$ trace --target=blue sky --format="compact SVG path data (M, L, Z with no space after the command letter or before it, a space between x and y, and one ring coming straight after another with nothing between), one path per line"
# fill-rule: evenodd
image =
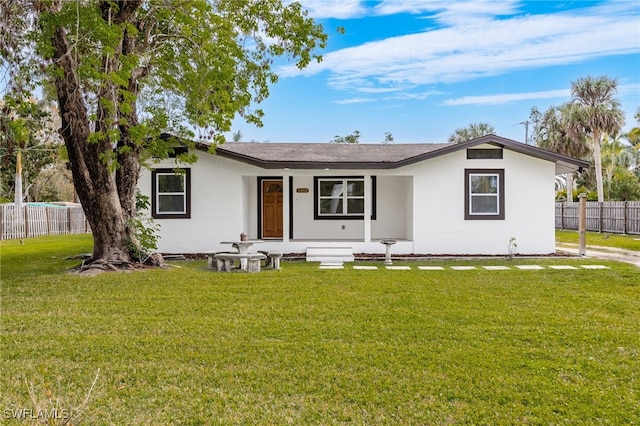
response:
M244 141L273 142L328 142L336 135L344 136L358 130L361 143L381 143L388 131L396 143L443 142L457 129L474 122L486 122L494 126L498 135L524 142L526 121L533 105L542 111L570 100L570 83L581 77L606 75L619 79L618 97L626 114L626 131L636 124L633 116L640 105L640 2L623 0L606 1L414 0L300 0L329 35L328 47L323 52L324 60L301 71L286 62L277 64L280 81L271 88L271 96L259 106L266 112L261 129L237 119L232 131L241 131ZM337 27L345 27L345 34L338 33Z

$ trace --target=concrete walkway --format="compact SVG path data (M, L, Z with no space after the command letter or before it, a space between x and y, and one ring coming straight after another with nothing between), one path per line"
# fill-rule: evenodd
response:
M632 264L640 268L640 252L600 246L593 246L587 245L585 258L593 258L619 261ZM567 253L578 256L579 248L577 244L562 243L557 245L556 249L560 252Z

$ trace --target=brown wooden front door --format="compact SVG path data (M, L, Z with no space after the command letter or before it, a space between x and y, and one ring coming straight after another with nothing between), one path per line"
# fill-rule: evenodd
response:
M283 185L282 180L262 180L262 238L283 238Z

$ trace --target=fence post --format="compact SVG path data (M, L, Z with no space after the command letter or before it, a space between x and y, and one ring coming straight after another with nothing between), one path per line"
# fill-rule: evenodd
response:
M28 238L29 236L29 216L28 212L29 210L28 205L25 205L23 206L24 210L24 238Z
M622 231L623 235L626 235L627 233L627 213L628 201L624 201L623 206L623 227Z
M579 196L579 219L578 223L579 233L579 256L586 256L586 202L587 194L582 192Z
M563 202L559 203L561 204L560 208L561 218L560 229L563 230L564 230L564 219L565 207L565 203Z
M598 202L599 221L598 224L599 229L598 230L599 233L602 233L603 229L603 204L605 203L601 202Z

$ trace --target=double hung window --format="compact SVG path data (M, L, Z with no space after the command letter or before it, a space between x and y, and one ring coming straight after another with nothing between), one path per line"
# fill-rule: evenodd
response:
M172 169L157 169L152 172L152 216L155 218L190 218L190 169L184 169L179 173Z
M365 194L364 185L364 178L360 177L334 178L320 178L316 177L315 182L316 204L315 208L316 214L316 218L323 218L362 219L364 216Z
M500 169L465 169L465 220L502 220L505 218L504 209L504 170Z

